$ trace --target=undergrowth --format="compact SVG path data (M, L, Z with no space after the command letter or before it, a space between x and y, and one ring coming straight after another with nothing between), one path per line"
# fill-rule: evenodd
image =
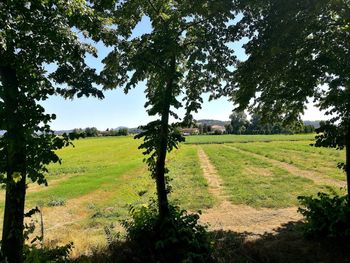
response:
M309 196L302 196L297 198L302 206L298 210L305 218L306 223L305 226L305 232L308 236L319 237L333 237L350 238L350 207L347 196L340 196L335 193L327 194L329 193L318 193L317 197Z

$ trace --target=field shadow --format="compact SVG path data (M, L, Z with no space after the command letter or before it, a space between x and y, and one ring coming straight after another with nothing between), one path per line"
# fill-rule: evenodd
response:
M328 239L315 239L305 238L302 232L303 223L299 221L297 222L289 222L276 229L274 233L266 233L262 235L256 235L247 232L241 233L230 231L217 231L211 232L215 243L214 248L214 252L215 262L223 263L234 262L296 262L321 262L325 263L342 262L350 262L350 244L349 240L342 240L330 238Z
M226 263L266 263L270 262L283 263L312 263L316 262L329 263L341 263L350 262L350 244L349 240L342 240L330 238L324 239L310 239L304 237L302 230L304 223L298 221L296 222L289 222L284 224L272 233L267 233L260 235L247 232L239 232L219 230L209 232L213 247L213 260L209 262ZM121 252L126 251L130 254L132 254L128 243L118 241L112 249L106 247L96 251L89 255L85 255L70 262L79 263L84 262L88 263L93 262L107 263L120 262L142 262L136 259L131 259L124 261L120 260Z

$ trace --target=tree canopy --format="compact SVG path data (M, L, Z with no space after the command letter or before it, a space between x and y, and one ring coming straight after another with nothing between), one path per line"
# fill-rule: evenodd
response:
M105 67L102 73L106 86L112 88L119 86L124 87L126 92L142 81L146 81L147 88L146 93L147 101L145 106L149 115L160 117L143 127L143 132L137 137L144 137L144 142L141 146L150 156L147 160L150 170L156 179L160 213L166 213L167 202L164 175L167 171L165 167L166 152L176 147L178 142L183 140L176 128L179 125L192 122L192 112L198 110L201 106L202 101L201 94L209 91L214 98L227 86L232 82L232 73L228 68L234 65L236 58L228 44L234 40L233 36L229 33L227 24L235 17L232 1L220 0L181 1L167 0L131 0L120 3L116 11L118 39L114 46L114 50L104 59ZM152 28L150 33L146 33L132 39L131 34L136 25L144 17L148 17ZM183 119L179 120L176 110L183 106L187 110ZM169 124L169 116L178 119L178 123ZM179 99L180 94L184 99Z
M6 130L4 136L0 138L0 173L2 177L2 183L6 183L6 195L2 245L2 252L9 262L22 262L24 204L25 200L26 177L39 184L46 183L44 175L47 170L45 166L51 162L58 162L59 158L54 151L68 144L69 135L59 137L55 136L49 125L50 121L56 118L54 114L46 114L40 102L55 94L69 98L93 95L102 99L103 95L97 87L99 79L95 69L89 67L85 62L85 55L90 54L97 57L96 49L92 46L81 41L84 35L96 41L108 37L110 30L104 27L109 20L107 16L109 5L96 4L92 1L70 1L52 0L20 1L10 0L0 2L0 130Z
M278 119L288 122L300 118L300 114L304 111L306 103L312 99L330 117L330 121L320 128L321 133L317 138L316 146L336 147L341 149L347 145L348 150L350 146L350 17L350 2L346 0L313 0L309 1L275 0L264 1L243 0L236 2L243 13L243 18L236 26L242 37L248 37L249 41L244 47L248 57L246 61L239 63L237 70L234 74L236 84L228 91L241 110L250 106L255 108L266 119ZM348 179L350 179L350 167L348 167ZM253 97L254 103L250 104Z
M232 93L234 99L243 108L247 107L251 98L256 96L255 105L263 112L264 116L273 118L280 117L285 120L296 119L305 108L305 104L310 98L314 98L318 103L320 107L336 118L348 119L348 101L349 71L349 65L350 25L350 6L349 1L324 0L320 1L296 1L286 0L280 1L276 0L260 2L256 1L241 0L244 16L237 26L241 29L242 35L251 39L244 47L248 56L247 60L241 63L235 73L236 85Z

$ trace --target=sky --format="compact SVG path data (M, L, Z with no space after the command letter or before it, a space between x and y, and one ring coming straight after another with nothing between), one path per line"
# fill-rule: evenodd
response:
M51 127L55 130L67 130L77 128L96 127L101 130L123 126L131 128L146 124L152 119L147 114L144 107L146 100L144 92L145 88L145 83L141 83L135 88L125 95L122 89L117 89L104 92L105 99L101 100L94 98L82 98L71 100L66 100L61 97L53 96L41 103L44 107L47 113L55 113L58 118L52 122ZM224 97L213 101L208 101L209 95L204 93L202 108L199 112L194 114L194 118L198 120L202 119L229 120L229 116L235 106ZM99 42L94 44L97 48L98 52L98 59L91 56L86 56L86 61L89 66L95 68L99 71L103 69L102 59L108 54L111 49ZM326 119L323 113L309 103L302 120L317 120ZM135 37L152 30L151 25L148 19L144 18L136 27L132 37ZM242 46L243 42L232 44L233 49L238 58L244 60L246 56ZM179 116L183 115L184 111L179 109Z

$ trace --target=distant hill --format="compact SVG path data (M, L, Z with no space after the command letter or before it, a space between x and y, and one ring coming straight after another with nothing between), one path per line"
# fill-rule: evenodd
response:
M120 126L114 129L115 130L128 129L130 129L128 127L124 126Z
M200 119L202 120L197 120L196 123L204 125L202 124L204 124L212 126L214 125L223 126L230 123L230 121L212 120L214 119Z
M314 121L306 120L305 122L304 120L304 125L311 125L315 127L316 129L320 127L320 121L318 120Z

